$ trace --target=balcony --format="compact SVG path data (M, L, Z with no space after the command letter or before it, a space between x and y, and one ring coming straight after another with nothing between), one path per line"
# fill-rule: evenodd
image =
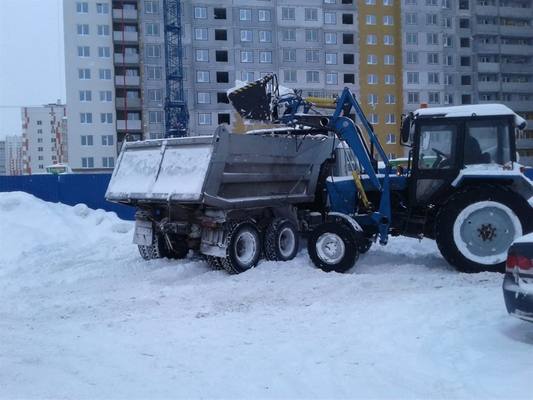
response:
M501 89L501 83L498 81L479 81L478 84L478 90L481 92L499 92Z
M124 55L125 54L118 54L114 54L114 60L115 64L135 65L139 64L139 55L137 54L128 54Z
M533 64L531 63L502 63L500 67L501 71L501 73L505 74L506 73L530 73L533 69Z
M533 46L531 46L523 44L502 44L501 47L501 54L512 55L533 55Z
M498 28L498 26L494 24L476 24L473 31L477 34L486 34L493 35L497 34Z
M116 86L136 87L140 86L140 77L138 76L126 76L118 75L116 76L115 77L115 82Z
M113 38L115 42L128 43L138 43L138 32L122 31L114 31L113 34Z
M141 120L117 120L117 130L120 131L126 131L124 130L131 131L140 131L142 128Z
M526 82L522 83L518 82L504 82L502 85L502 90L506 92L515 93L533 93L533 82Z
M119 109L141 109L142 107L141 100L138 98L129 98L117 97L115 101L116 108Z
M503 35L518 36L522 37L525 35L529 35L529 34L531 27L527 26L521 26L505 25L501 25L500 28L500 34Z
M524 8L520 7L514 7L500 6L499 11L500 16L505 17L524 18L524 16L531 15L532 11L531 7Z
M113 19L117 20L132 21L137 21L138 17L138 15L137 10L125 9L127 10L119 9L113 9Z
M500 70L500 64L495 62L491 62L485 63L478 62L478 72L483 73L498 73Z
M481 54L498 54L499 52L499 45L494 43L489 44L483 43L476 43L475 45L476 53Z

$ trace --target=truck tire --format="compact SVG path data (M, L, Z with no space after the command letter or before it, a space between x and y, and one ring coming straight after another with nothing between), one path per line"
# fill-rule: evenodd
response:
M207 264L214 270L220 270L224 269L223 265L222 264L221 258L213 256L206 256L205 261L206 259Z
M531 212L527 209L527 205L516 193L501 187L489 185L465 188L453 195L438 212L435 225L435 238L440 251L444 258L459 271L464 272L497 271L504 271L508 249L514 240L531 230L527 217Z
M277 261L285 261L292 260L296 255L299 249L299 233L297 228L294 223L287 219L279 218L275 218L267 227L264 237L264 252L266 260Z
M358 247L354 233L344 224L340 224L331 222L327 222L320 225L312 231L308 239L308 252L311 259L315 266L326 272L337 272L342 273L346 272L353 267L358 258Z
M245 221L236 223L230 223L227 229L226 244L226 257L221 259L221 264L228 273L233 274L239 274L256 266L260 258L262 249L261 242L261 236L258 229L254 223L250 221Z
M166 245L163 237L158 233L154 232L152 236L152 245L138 245L139 252L141 256L144 260L149 260L161 258L166 256Z

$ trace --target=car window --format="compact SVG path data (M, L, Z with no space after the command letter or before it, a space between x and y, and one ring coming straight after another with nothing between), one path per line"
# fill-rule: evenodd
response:
M473 121L466 124L464 155L464 165L493 163L504 164L511 161L509 126L505 121Z
M448 169L455 165L456 154L455 149L455 145L457 133L457 129L455 125L422 125L420 129L420 145L418 161L418 165L419 169Z

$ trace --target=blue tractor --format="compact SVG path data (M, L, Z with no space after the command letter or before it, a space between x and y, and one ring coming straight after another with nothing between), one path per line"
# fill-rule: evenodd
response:
M394 171L370 123L352 92L347 87L334 102L334 112L330 116L318 110L313 102L303 98L301 92L278 87L276 75L269 75L257 81L232 90L227 97L243 118L298 128L301 135L335 135L343 144L347 159L351 160L351 173L339 177L327 172L320 174L318 188L324 192L319 210L323 219L308 232L308 252L315 265L323 270L344 272L353 266L359 254L367 251L375 240L383 245L387 243L389 235L435 239L444 259L460 271L473 272L486 270L503 271L508 249L515 239L533 230L533 182L524 175L516 161L515 132L525 127L526 122L505 105L492 104L420 109L404 117L401 128L401 143L407 148L408 164Z

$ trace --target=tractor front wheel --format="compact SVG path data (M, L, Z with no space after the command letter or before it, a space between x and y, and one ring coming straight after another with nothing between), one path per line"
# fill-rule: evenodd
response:
M308 252L311 259L315 266L326 272L337 272L342 273L346 272L353 267L358 258L359 253L354 233L343 223L326 222L318 226L310 235L308 241Z

